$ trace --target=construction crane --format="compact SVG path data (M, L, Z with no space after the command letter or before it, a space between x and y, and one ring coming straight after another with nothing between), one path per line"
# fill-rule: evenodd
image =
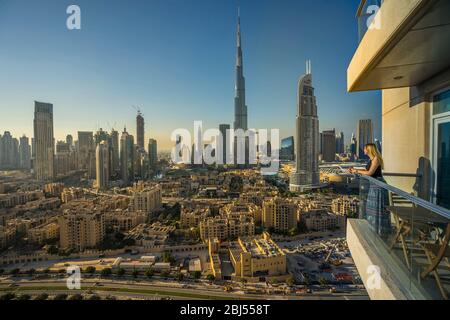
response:
M133 109L137 111L138 115L144 116L142 113L141 108L139 107L137 107L133 105L134 106L131 106Z

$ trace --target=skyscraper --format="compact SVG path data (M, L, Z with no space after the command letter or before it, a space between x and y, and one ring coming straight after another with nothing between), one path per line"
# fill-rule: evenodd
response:
M72 150L74 146L73 136L69 134L69 135L66 136L66 143L70 146L68 147Z
M96 148L96 187L99 189L104 189L108 187L109 179L110 175L109 168L110 163L109 158L109 147L107 141L101 141Z
M134 180L134 155L135 151L134 148L134 140L133 136L128 133L125 128L122 134L120 142L120 149L121 177L125 184L131 184Z
M24 135L20 139L19 151L20 167L21 169L28 170L31 168L31 147L29 143L29 138Z
M352 136L350 146L350 152L353 159L354 159L357 153L357 141L354 133L352 133Z
M148 146L149 160L149 165L151 169L154 169L156 166L158 161L157 154L157 141L154 139L150 139L149 142Z
M319 173L318 162L319 154L318 150L319 146L319 122L317 112L316 98L314 94L314 89L312 85L312 78L310 61L307 65L306 74L300 78L298 85L298 106L296 122L296 134L295 138L296 150L296 164L295 171L290 178L290 189L294 192L299 192L313 187L319 183Z
M0 168L5 169L15 169L19 167L19 156L18 143L17 139L13 138L9 131L5 131L3 137L0 136Z
M95 177L96 170L95 159L95 145L94 141L93 132L78 132L78 153L79 169L83 170L87 170L88 176L91 179Z
M55 175L54 172L54 141L53 118L53 105L48 103L43 103L35 101L34 128L35 149L36 156L34 166L35 175L37 180L45 181L46 180L53 180Z
M115 177L118 172L120 171L119 142L119 134L117 130L112 129L110 135L109 145L110 149L110 169L111 177Z
M237 38L237 48L236 71L235 104L235 112L234 129L236 130L241 129L247 131L248 127L247 110L245 94L245 79L243 73L243 58L241 38L240 13L238 15Z
M333 162L335 161L336 153L336 139L335 130L333 129L334 130L323 131L322 134L322 160L326 162Z
M292 161L296 158L295 157L294 137L289 137L281 140L280 160L285 161Z
M145 122L143 117L140 111L139 110L136 118L137 130L136 128L137 138L137 145L141 150L145 150L145 145L144 147L145 141Z
M370 119L367 119L363 120L359 120L358 124L357 133L357 155L359 159L368 159L368 158L364 153L364 147L369 143L373 143L374 141L373 127L372 120Z
M342 132L341 131L339 135L336 135L336 153L341 154L343 154L345 152L345 148L344 133Z
M228 149L230 148L229 143L230 145L230 141L227 138L227 131L230 130L230 125L228 124L220 124L219 127L219 131L221 132L222 138L222 153L223 163L224 165L227 164L227 147Z

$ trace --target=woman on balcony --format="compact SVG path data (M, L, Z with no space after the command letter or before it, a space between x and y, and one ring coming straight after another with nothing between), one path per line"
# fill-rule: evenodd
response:
M368 182L368 186L367 201L366 199L365 210L361 211L362 218L366 219L375 232L384 237L388 236L391 231L391 220L389 211L386 210L386 206L388 206L389 198L387 190L373 183ZM364 153L370 158L365 170L357 170L353 168L350 168L350 173L363 175L371 177L385 183L382 173L382 169L384 168L384 164L382 156L375 144L367 144L364 149Z

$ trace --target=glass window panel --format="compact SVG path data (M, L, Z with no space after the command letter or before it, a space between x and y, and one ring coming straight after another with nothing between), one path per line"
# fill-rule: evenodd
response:
M434 97L433 106L433 111L434 115L441 114L446 112L450 112L450 90L449 90L437 95Z

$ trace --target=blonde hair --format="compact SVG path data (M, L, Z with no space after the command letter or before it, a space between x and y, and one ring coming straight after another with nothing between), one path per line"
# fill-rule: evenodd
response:
M384 169L384 162L381 154L376 145L372 143L365 145L365 149L366 148L368 154L371 159L376 158L377 158L380 164L382 169Z

